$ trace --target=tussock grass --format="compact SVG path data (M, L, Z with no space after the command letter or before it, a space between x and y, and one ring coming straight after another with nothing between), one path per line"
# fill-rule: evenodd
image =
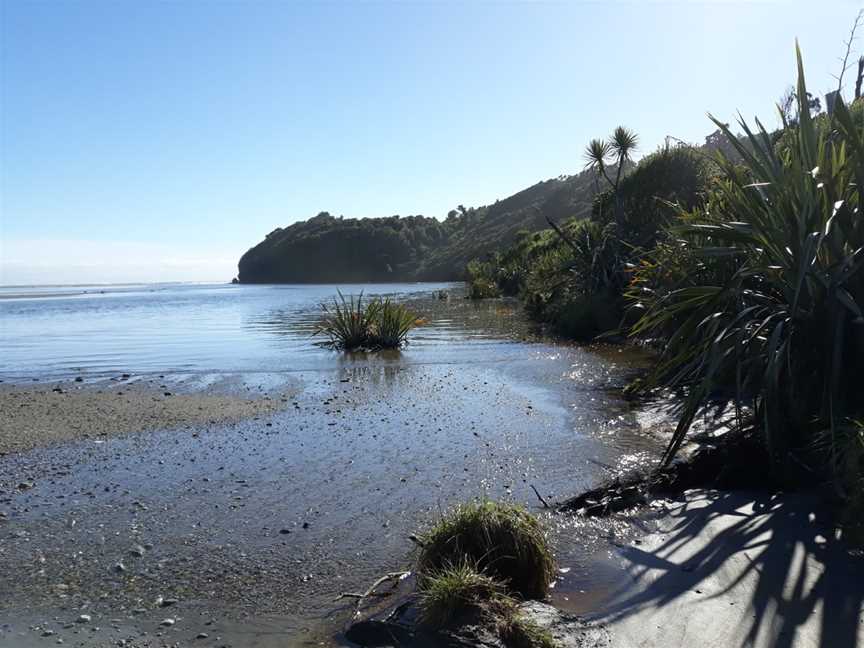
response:
M346 298L340 290L332 305L322 304L324 315L314 334L327 336L328 340L322 344L330 348L347 351L390 349L399 348L407 342L407 335L420 321L415 314L403 305L394 303L389 299L372 299L363 304L363 294Z
M469 609L481 609L485 603L495 598L503 596L506 588L503 583L481 572L466 559L457 564L424 574L420 581L420 605L422 622L433 627L444 627Z
M398 348L406 342L409 331L416 326L419 320L415 314L403 305L394 303L388 298L382 301L373 302L374 306L370 335L370 347L375 348Z
M363 297L362 293L355 299L353 295L347 299L340 291L332 306L321 304L325 314L314 334L323 334L329 338L325 345L335 349L348 350L358 349L367 344L375 308L363 307Z
M419 540L421 547L416 566L421 620L428 626L442 628L461 622L478 623L513 648L554 648L558 646L552 636L520 613L518 599L541 598L546 594L555 573L555 563L539 521L523 508L515 505L483 500L460 505L441 517Z
M422 548L418 559L417 570L419 574L435 574L453 565L459 565L467 561L483 573L504 583L509 591L525 598L543 598L555 575L555 562L540 522L523 508L515 505L484 500L460 505L442 517L434 526L421 536Z
M434 628L446 627L462 620L475 620L501 639L506 645L515 648L557 648L558 645L549 633L521 613L516 599L506 593L506 587L504 583L481 572L476 566L466 559L460 563L420 576L420 601L421 623Z

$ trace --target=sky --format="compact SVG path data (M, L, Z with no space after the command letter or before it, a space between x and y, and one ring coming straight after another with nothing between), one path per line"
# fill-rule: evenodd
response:
M836 87L843 46L860 5L842 0L812 2L490 2L62 1L0 1L0 284L101 283L152 281L228 281L236 274L237 259L272 230L325 211L350 217L420 214L442 218L456 205L479 206L507 196L538 181L582 170L584 144L622 124L638 132L642 155L656 148L668 135L698 143L712 130L707 111L731 122L738 111L776 126L774 103L795 78L794 41L800 39L810 89L821 94ZM864 28L854 50L864 52Z

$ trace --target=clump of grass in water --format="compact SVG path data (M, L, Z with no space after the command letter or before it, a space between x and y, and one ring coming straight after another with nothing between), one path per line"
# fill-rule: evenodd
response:
M541 598L547 594L549 585L555 577L555 562L540 522L523 508L516 505L484 500L461 505L443 517L421 537L422 547L417 566L418 573L432 573L467 560L472 561L480 571L504 582L509 590L525 598Z
M403 305L394 303L388 298L382 301L372 302L375 306L370 336L370 347L375 348L398 348L406 343L408 332L419 323L418 317Z
M322 304L324 315L314 335L324 335L329 339L323 344L331 348L348 351L359 350L374 350L398 348L407 342L408 332L420 322L417 316L403 305L393 303L390 299L372 299L364 305L362 292L355 300L354 295L347 298L339 291L332 305Z
M545 596L554 575L555 563L539 522L525 510L517 506L489 501L461 505L446 515L421 537L422 548L418 559L417 568L421 621L431 627L445 627L465 618L468 613L478 614L480 623L513 648L555 648L557 644L548 632L519 613L517 598Z

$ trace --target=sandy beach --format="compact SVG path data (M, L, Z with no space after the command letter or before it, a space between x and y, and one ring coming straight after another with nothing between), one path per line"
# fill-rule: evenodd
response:
M85 385L72 379L30 386L2 384L0 390L0 455L82 439L101 439L160 429L187 428L222 424L267 415L290 405L291 389L286 389L278 393L246 396L228 390L184 393L182 384L168 386L159 379L149 379L132 382L121 377L113 380L103 380L95 385Z

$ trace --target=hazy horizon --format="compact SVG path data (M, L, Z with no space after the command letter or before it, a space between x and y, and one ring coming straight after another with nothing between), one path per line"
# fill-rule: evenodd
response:
M295 4L262 1L238 3L127 4L111 3L2 3L2 176L0 180L0 285L230 281L240 255L274 229L323 211L355 217L420 214L441 218L456 205L477 206L491 203L542 180L581 171L584 144L623 123L640 134L640 156L657 148L668 135L699 144L713 129L705 112L733 122L737 112L776 125L774 103L795 78L794 39L800 40L810 87L819 97L835 87L844 42L859 7L850 1L821 6L818 22L806 2L714 2L526 4Z

